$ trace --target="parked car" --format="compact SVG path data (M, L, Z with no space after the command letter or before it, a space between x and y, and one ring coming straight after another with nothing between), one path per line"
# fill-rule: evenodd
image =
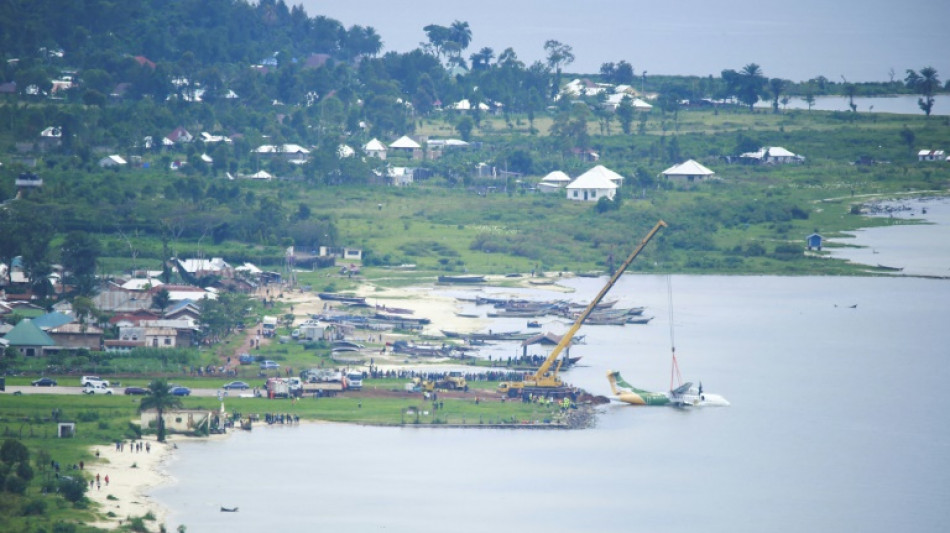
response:
M149 389L141 387L127 387L123 390L125 395L146 395L150 394Z
M244 364L250 364L253 362L254 358L251 354L247 353L243 353L239 355L239 363L243 365Z
M33 381L32 382L32 386L39 387L49 387L57 385L57 380L47 377L42 377L38 379Z
M189 396L191 391L189 388L182 386L176 386L169 389L169 393L175 396Z
M260 363L260 369L264 370L271 369L276 369L280 367L281 366L277 363L271 360L266 360Z
M226 390L246 390L250 388L250 385L242 381L234 381L224 385L222 388Z
M114 393L113 389L105 385L101 382L91 382L86 384L83 388L82 392L85 394L102 394L111 395Z

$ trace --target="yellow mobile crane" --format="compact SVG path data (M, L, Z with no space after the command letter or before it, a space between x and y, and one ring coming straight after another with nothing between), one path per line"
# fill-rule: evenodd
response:
M560 363L551 371L552 366L566 346L570 344L572 339L589 315L602 300L623 273L660 229L668 226L663 220L659 220L631 254L619 267L603 288L578 317L573 325L534 374L526 377L524 381L511 381L499 383L498 391L511 397L518 396L525 393L533 393L546 394L563 392L564 385L558 375Z

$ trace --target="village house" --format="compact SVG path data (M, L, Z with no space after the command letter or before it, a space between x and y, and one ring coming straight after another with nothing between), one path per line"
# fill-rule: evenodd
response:
M553 171L542 178L537 187L540 192L545 193L555 192L567 186L571 181L570 177L562 171L558 170L557 171Z
M103 333L102 329L90 324L81 324L77 322L72 322L48 329L47 333L55 343L57 347L71 350L82 349L86 349L94 351L98 351L102 348Z
M389 149L394 153L412 159L421 159L423 156L421 145L407 136L403 136L389 145Z
M918 162L931 161L943 161L950 160L945 155L945 150L920 150L918 153Z
M23 356L29 357L42 356L50 349L56 346L55 341L45 332L34 324L31 319L24 319L19 322L3 337L9 347L15 349Z
M755 152L742 153L739 157L742 162L761 164L783 164L802 163L805 159L804 157L793 153L782 147L764 147Z
M662 175L666 177L670 183L682 185L689 185L698 182L704 181L715 176L715 172L699 163L691 159L673 166L662 172Z
M310 150L296 144L288 144L278 145L262 145L250 152L259 156L270 157L280 157L293 164L304 164L308 161Z
M386 173L385 175L390 185L399 187L411 185L414 180L414 169L409 167L393 167L391 166L386 168Z
M168 409L163 411L163 421L167 432L188 433L199 431L210 431L214 412L203 409ZM140 425L144 428L152 428L157 427L157 423L158 415L156 410L144 410L140 415Z
M174 258L172 261L176 266L180 275L185 279L191 282L206 276L215 276L223 278L232 278L234 275L234 269L222 258L216 257L209 259L182 259Z
M194 139L193 135L189 133L184 127L178 127L166 136L163 140L163 146L172 146L176 144L182 144L191 143Z
M610 200L614 198L618 185L603 173L587 171L565 187L568 200L579 201L585 201L596 202L603 198Z
M382 160L386 160L387 154L387 150L385 145L377 139L373 138L363 146L363 150L368 157L375 157Z
M103 168L110 168L123 166L127 164L127 161L119 155L109 155L99 160L98 165Z

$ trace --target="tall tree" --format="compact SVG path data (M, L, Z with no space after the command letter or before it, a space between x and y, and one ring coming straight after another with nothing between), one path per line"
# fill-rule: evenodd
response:
M769 89L769 93L772 99L772 103L773 113L779 113L779 100L786 89L788 84L785 80L778 78L771 78L768 83Z
M929 118L934 104L934 92L940 88L940 82L936 69L928 66L922 69L918 73L908 68L905 80L906 86L922 96L918 100L918 105L925 113Z
M472 32L468 22L466 22L455 20L450 27L451 40L457 45L457 53L459 57L464 50L468 48L472 38Z
M493 49L489 47L483 47L479 52L473 53L470 57L472 70L484 70L489 68L492 59L495 57Z
M750 63L743 68L739 73L739 77L741 84L739 88L739 100L749 106L750 112L763 93L763 89L766 82L766 78L763 73L760 66L754 63Z
M143 397L139 405L139 412L151 409L155 409L157 413L157 438L158 442L165 442L165 436L164 412L170 409L182 407L182 402L180 398L171 394L169 385L167 381L163 379L158 379L152 381L149 385L150 394Z
M631 126L635 115L635 110L632 104L629 96L625 96L621 101L616 111L617 117L620 122L623 133L630 134L632 130Z
M562 67L573 63L575 57L571 46L561 43L556 40L547 40L544 45L544 49L547 53L547 66L555 72L555 76L551 93L552 99L559 92L560 86Z
M78 294L84 296L93 295L95 287L95 277L98 259L101 253L101 242L94 236L82 231L74 231L66 235L61 250L61 261L68 274L67 280L73 283Z

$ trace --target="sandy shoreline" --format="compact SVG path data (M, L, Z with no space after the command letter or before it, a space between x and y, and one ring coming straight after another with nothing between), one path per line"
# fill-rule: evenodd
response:
M156 518L154 524L163 524L168 511L146 495L149 490L171 480L161 465L171 456L175 447L174 442L158 443L152 435L135 442L142 443L142 451L135 451L135 447L129 441L125 441L121 450L117 450L115 444L94 446L90 450L95 455L98 451L99 459L86 465L86 470L91 474L99 477L99 487L92 486L87 493L90 500L99 504L103 514L113 514L104 520L90 525L102 528L114 528L126 522L131 518L143 516L150 513Z
M189 437L168 436L165 443L158 443L154 436L146 436L134 442L141 443L141 450L137 451L129 441L125 441L121 449L117 450L115 444L94 446L90 450L94 456L98 451L98 459L86 464L85 469L94 476L98 475L100 484L91 486L87 493L88 498L99 505L104 519L88 525L106 529L114 529L134 518L151 514L156 520L144 520L149 530L158 531L159 525L165 524L168 531L173 531L177 526L165 523L169 514L167 509L148 495L154 488L167 483L173 483L174 479L165 471L165 465L177 449L176 443ZM205 438L219 438L223 436L202 437Z

